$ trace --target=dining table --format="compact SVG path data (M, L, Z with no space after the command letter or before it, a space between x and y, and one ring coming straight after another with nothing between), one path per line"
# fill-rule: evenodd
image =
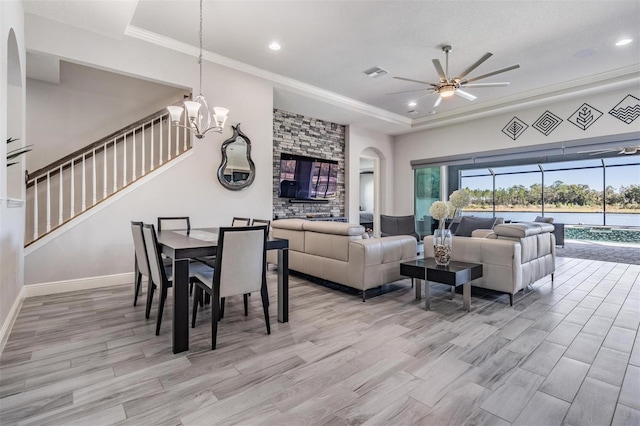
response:
M196 228L189 230L166 230L158 231L157 237L161 252L172 260L173 266L173 319L172 344L173 354L189 350L189 267L190 259L217 255L218 228L211 228ZM287 239L268 237L266 244L266 250L278 250L277 320L284 323L288 322L289 311L288 258L289 243Z

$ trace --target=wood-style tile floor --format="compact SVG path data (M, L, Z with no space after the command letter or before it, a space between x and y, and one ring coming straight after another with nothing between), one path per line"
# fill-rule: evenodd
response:
M509 308L506 295L494 300L472 297L472 313L461 311L461 295L449 301L447 287L434 286L431 312L414 299L408 280L399 282L399 289L361 302L357 295L345 294L292 276L290 323L275 322L275 271L270 271L272 335L266 335L259 296L251 297L249 317L243 317L242 299L227 301L226 315L219 328L218 350L210 351L210 310L200 311L196 328L191 330L191 351L175 355L171 351L171 308L166 310L160 337L154 334L155 307L151 320L144 319L144 303L132 307L132 285L26 299L0 361L0 424L103 425L111 424L164 425L265 424L273 425L332 424L428 425L463 424L574 425L640 424L640 313L640 266L558 257L555 290L547 279L535 283L535 290Z

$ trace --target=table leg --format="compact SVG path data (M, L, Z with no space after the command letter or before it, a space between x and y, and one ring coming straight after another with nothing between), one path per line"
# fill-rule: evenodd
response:
M471 291L470 287L470 282L468 282L463 284L463 308L468 312L470 312L470 295Z
M430 310L430 283L429 281L425 279L425 308L426 310Z
M455 286L451 286L451 290L450 299L453 300L454 300L455 296Z
M422 297L422 280L420 279L412 278L412 279L414 282L415 299L419 301Z
M173 322L172 341L173 353L177 353L189 350L189 259L174 259L173 264L173 289L174 293L173 310Z
M278 309L277 320L284 323L288 322L289 308L289 286L288 282L289 274L288 259L289 249L278 249Z

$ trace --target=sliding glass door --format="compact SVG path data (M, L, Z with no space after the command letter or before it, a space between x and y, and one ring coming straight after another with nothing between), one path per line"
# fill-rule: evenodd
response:
M440 200L440 188L441 178L440 167L429 167L414 170L415 203L414 204L416 223L416 230L421 236L432 235L433 223L429 210L433 202Z

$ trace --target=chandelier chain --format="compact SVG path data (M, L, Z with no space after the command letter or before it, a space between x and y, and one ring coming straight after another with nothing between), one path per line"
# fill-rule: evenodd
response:
M200 0L200 9L199 32L199 56L198 60L199 68L199 94L202 95L202 71L203 49L203 0Z

